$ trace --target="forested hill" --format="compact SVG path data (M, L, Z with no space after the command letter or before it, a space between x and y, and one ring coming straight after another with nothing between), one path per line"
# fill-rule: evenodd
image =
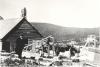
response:
M87 35L94 34L98 36L99 34L99 28L80 28L68 27L64 27L56 25L45 23L31 23L32 25L33 26L45 37L49 35L53 35L55 38L55 39L59 41L60 40L74 39L79 39L80 38L87 37Z

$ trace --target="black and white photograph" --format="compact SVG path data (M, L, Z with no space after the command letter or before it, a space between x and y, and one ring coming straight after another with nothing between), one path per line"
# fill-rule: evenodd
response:
M0 67L100 67L100 0L0 0Z

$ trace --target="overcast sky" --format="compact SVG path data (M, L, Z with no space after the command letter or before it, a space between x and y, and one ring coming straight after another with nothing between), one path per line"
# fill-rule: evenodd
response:
M84 28L89 27L87 28L96 27L100 27L100 0L0 0L0 14L4 19L15 18L19 18L21 15L21 8L22 10L25 6L27 9L27 15L28 21L35 22L42 22L55 24L67 27L79 27Z

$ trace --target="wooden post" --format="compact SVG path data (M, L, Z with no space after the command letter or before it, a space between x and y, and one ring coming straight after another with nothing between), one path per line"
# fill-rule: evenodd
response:
M48 56L50 56L50 45L48 44L47 48L48 52Z
M0 39L0 53L2 50L2 41Z
M52 37L53 42L52 46L53 50L53 58L55 55L55 46L54 41L54 37Z
M44 39L42 39L41 42L42 51L41 56L44 56L44 51L43 53L44 45Z
M53 58L55 55L55 48L54 44L52 45L53 51Z

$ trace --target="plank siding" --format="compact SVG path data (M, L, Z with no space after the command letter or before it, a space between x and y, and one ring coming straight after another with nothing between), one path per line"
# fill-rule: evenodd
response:
M21 35L23 35L25 39L26 38L29 40L37 40L42 38L42 37L38 31L28 23L26 19L24 19L20 22L21 23L17 25L8 35L4 40L5 41L10 42L10 47L9 45L10 49L10 53L11 51L15 51L16 43L17 38Z

